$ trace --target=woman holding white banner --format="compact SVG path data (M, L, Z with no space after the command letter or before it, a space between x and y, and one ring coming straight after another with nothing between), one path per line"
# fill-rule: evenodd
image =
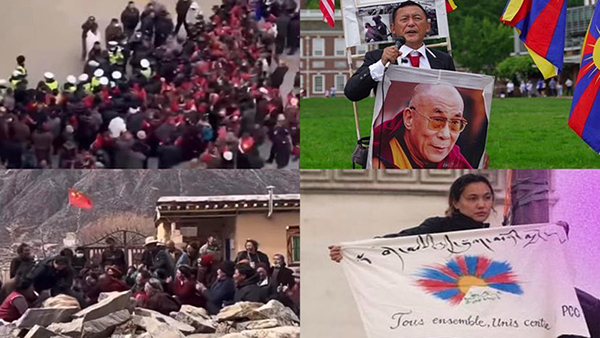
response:
M386 235L382 238L389 238L414 235L488 228L490 223L483 223L491 214L495 197L493 189L488 179L484 176L476 174L467 174L460 177L454 181L450 189L448 201L449 205L446 211L446 217L432 217L427 219L418 226L410 229L406 229L400 232ZM341 247L333 245L329 247L331 259L336 262L340 262L342 258Z

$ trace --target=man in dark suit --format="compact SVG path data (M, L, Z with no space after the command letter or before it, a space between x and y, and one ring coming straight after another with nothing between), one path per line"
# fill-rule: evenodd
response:
M394 46L390 46L382 50L375 50L367 53L363 64L347 83L344 92L347 98L353 101L359 101L369 96L371 91L376 87L378 82L382 80L386 63L396 63L399 57L403 57L400 65L414 68L456 70L451 56L443 52L426 48L423 42L425 36L431 28L426 11L420 4L409 0L402 3L391 13L394 19L390 27L394 35L405 37L406 43L399 50Z

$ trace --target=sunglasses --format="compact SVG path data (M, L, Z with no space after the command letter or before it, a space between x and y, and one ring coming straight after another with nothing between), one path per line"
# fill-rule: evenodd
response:
M418 112L413 106L409 108L419 115L425 118L429 121L428 126L429 130L439 131L444 128L448 122L450 131L456 133L461 133L467 127L468 121L464 119L450 119L443 117L428 117Z

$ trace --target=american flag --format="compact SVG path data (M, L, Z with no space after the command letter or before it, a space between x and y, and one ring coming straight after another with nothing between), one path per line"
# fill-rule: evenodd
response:
M323 15L323 20L328 23L329 26L333 28L335 23L334 20L334 11L335 9L334 0L319 0L319 6L321 11Z

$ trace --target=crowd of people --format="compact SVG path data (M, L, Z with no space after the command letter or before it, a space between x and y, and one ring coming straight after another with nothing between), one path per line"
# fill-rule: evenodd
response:
M226 260L215 236L211 236L204 245L194 242L189 243L182 252L173 242L161 243L152 236L146 239L142 256L137 265L127 265L125 252L115 244L113 237L106 240L107 247L99 259L87 257L84 248L78 247L74 251L66 247L58 255L35 261L31 254L31 247L25 243L20 245L10 267L10 279L0 287L0 322L8 323L19 319L28 308L38 307L47 299L61 294L74 297L82 308L97 303L101 292L113 292L132 291L132 300L136 306L151 309L167 315L171 312L179 310L183 304L204 308L210 315L215 315L225 306L244 301L265 303L272 299L276 299L299 315L299 277L286 266L284 255L274 254L272 266L268 256L259 250L259 244L253 239L246 240L244 251L239 252L234 261Z
M82 27L82 52L85 63L81 76L70 75L62 85L51 72L44 73L44 80L37 82L28 75L25 55L18 56L16 67L9 80L0 80L0 165L10 168L148 168L151 157L158 160L157 168L260 168L273 161L279 169L299 158L299 99L291 89L282 92L283 75L287 68L279 55L297 52L299 42L299 19L294 0L273 1L268 3L257 1L249 5L243 0L223 0L223 5L213 7L213 14L205 18L197 2L192 0L178 0L176 25L164 5L152 0L141 13L132 0L121 15L121 23L115 17L106 29L104 45L95 17L89 17ZM270 157L261 156L260 147L267 144L271 144ZM182 26L186 32L185 39L179 32Z
M555 78L552 78L547 81L540 79L536 81L528 80L515 84L511 79L507 82L504 90L500 92L501 97L552 97L573 96L574 83L569 77L562 83Z

